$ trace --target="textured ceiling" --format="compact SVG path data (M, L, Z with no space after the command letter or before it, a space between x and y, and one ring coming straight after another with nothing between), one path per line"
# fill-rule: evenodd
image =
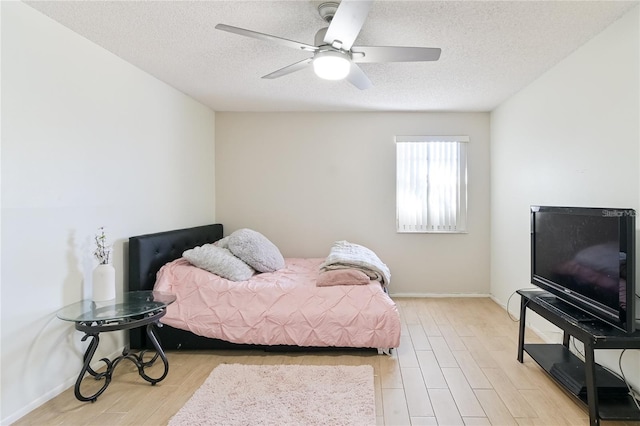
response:
M274 80L260 79L264 75L310 56L305 52L213 29L216 24L223 23L306 43L313 44L315 32L326 25L315 10L320 2L304 0L280 1L255 1L30 1L26 3L74 31L170 85L218 111L489 111L535 79L635 6L638 1L375 1L355 45L370 45L441 47L442 55L438 62L410 63L360 64L375 86L362 92L344 81L332 82L318 79L310 68Z

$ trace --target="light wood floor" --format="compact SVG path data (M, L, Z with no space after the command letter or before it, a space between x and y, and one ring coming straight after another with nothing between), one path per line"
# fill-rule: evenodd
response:
M377 424L385 425L588 425L588 414L551 381L527 355L523 364L516 361L518 326L503 309L488 298L396 299L402 318L403 327L400 347L390 356L358 352L300 353L270 353L245 351L169 352L170 371L168 377L156 386L150 386L139 377L133 364L125 361L117 367L110 388L94 403L82 403L76 400L71 388L19 420L15 425L164 425L184 404L208 376L211 370L220 363L355 365L368 364L374 366ZM603 422L607 426L619 426L639 423ZM541 341L531 332L527 333L527 342ZM94 379L87 379L89 386Z

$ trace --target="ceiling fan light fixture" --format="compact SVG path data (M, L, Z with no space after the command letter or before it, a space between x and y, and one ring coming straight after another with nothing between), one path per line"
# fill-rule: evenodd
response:
M351 63L348 57L343 53L336 51L321 51L316 54L313 60L313 66L315 74L322 79L331 80L340 80L346 78L350 71Z

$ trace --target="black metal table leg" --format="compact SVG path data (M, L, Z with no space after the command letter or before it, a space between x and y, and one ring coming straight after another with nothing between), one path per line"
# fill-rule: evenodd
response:
M93 338L83 357L83 367L76 381L74 389L74 393L77 399L81 401L88 401L95 402L100 395L106 390L111 380L111 375L113 368L113 364L108 359L104 358L101 360L107 364L107 372L101 373L95 372L90 366L91 361L95 353L99 343L98 333L93 334L86 334L82 339L83 342L89 337ZM97 380L104 378L105 380L101 388L91 396L83 396L79 388L84 377L87 372Z
M146 362L144 360L144 356L148 350L144 350L136 354L127 354L127 358L134 362L138 368L138 372L141 377L153 385L163 380L167 376L169 368L168 361L154 330L155 323L147 324L146 331L148 336L153 344L155 349L155 353L151 360ZM162 374L159 378L152 378L145 373L144 369L153 365L159 356L163 362L164 370Z

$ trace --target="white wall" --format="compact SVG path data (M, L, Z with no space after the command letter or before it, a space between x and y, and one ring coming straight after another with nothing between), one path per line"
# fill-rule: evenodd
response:
M637 7L491 113L491 191L491 293L504 305L515 290L530 286L529 206L534 204L603 207L630 207L640 211L640 65L640 9ZM626 373L636 386L640 386L639 351L630 351L623 359ZM618 353L599 353L601 361L616 369ZM539 320L533 324L542 331L558 331ZM516 311L518 302L509 307Z
M225 225L225 233L244 227L253 228L263 233L279 247L285 257L326 257L332 241L344 239L371 247L390 268L392 273L391 294L489 294L489 114L482 113L217 113L216 117L216 219ZM466 135L470 137L468 166L469 180L469 233L456 235L420 234L398 234L395 230L395 135Z
M55 311L65 305L90 296L90 275L96 261L91 257L93 235L99 226L105 226L110 239L115 240L114 265L117 271L117 285L121 293L125 271L126 240L132 235L210 223L215 220L214 191L214 112L51 20L23 3L2 1L2 142L1 149L2 219L1 332L1 423L11 422L72 384L80 369L83 345L72 324L55 319ZM112 333L101 337L102 353L110 354L123 346L123 335Z

